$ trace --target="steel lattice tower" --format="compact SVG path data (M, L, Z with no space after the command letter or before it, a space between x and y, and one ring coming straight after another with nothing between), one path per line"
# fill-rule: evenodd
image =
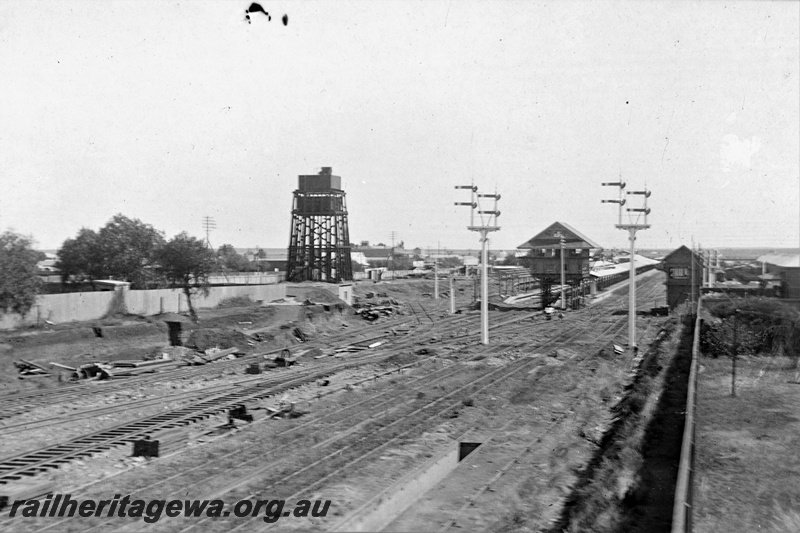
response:
M349 233L346 208L345 193L341 188L341 177L332 175L332 167L323 167L318 175L300 175L298 188L294 193L287 273L287 281L317 281L336 282L352 280L352 272Z

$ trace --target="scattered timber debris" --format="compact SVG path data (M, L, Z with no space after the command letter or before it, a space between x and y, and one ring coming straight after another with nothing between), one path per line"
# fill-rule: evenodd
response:
M333 356L335 357L340 356L346 353L354 353L362 351L369 349L364 346L353 345L349 345L344 347L333 349Z
M236 359L237 354L244 354L238 347L233 347L228 349L212 348L208 349L204 351L204 358L208 361L214 361L225 357L229 359Z
M374 321L384 316L391 316L394 314L400 314L398 305L391 304L387 299L386 304L373 304L369 303L363 304L354 304L354 307L358 306L355 311L355 314L360 316L368 321Z
M292 366L297 362L296 358L292 358L290 351L287 349L283 349L280 354L269 360L264 364L264 368L267 369L275 368ZM265 355L264 358L269 358L269 355Z
M176 354L177 358L173 359L168 352L161 353L162 357L157 359L143 360L121 360L109 362L92 362L73 367L57 363L50 363L51 366L71 371L73 380L99 380L123 378L146 373L151 373L180 366L193 365L204 365L224 358L229 359L236 359L237 355L243 353L238 347L226 349L212 348L202 353L185 350Z
M277 408L273 407L266 407L267 413L267 418L297 418L308 413L296 408L295 403L289 400L285 394L280 400Z
M18 363L17 361L13 362L19 373L19 378L22 379L34 377L43 377L50 376L49 370L37 364L20 359Z

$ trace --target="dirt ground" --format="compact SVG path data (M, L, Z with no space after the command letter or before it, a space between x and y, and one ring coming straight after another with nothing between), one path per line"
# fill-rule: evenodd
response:
M392 528L417 530L424 525L443 525L448 517L459 516L458 528L478 527L490 530L546 530L558 514L614 416L609 406L621 398L631 362L603 351L612 340L599 332L623 320L606 308L591 308L568 314L563 321L537 321L528 314L492 312L491 324L523 318L528 321L492 333L492 347L457 338L467 327L448 330L444 319L431 339L398 336L379 349L393 354L387 361L360 365L291 391L289 396L303 415L295 420L266 419L267 408L279 407L280 398L268 398L248 407L257 419L253 424L230 429L221 416L190 425L186 446L179 454L150 461L130 457L130 447L117 448L43 474L65 490L103 479L88 491L99 498L111 492L141 493L153 498L178 494L200 498L224 494L230 501L265 487L284 498L330 475L336 475L307 497L331 499L335 504L329 521L281 523L283 528L327 529L381 489L423 463L469 428L481 428L487 443L469 466L450 478L451 488L433 491L415 506L415 516L400 516ZM390 302L396 311L371 323L354 314L350 307L296 305L306 300L323 304L340 303L328 285L308 284L287 286L287 301L278 305L223 308L200 312L200 328L190 328L196 337L219 331L220 338L259 339L248 349L258 351L289 344L295 352L304 350L291 331L299 327L310 339L325 340L339 334L381 334L390 320L425 326L448 313L448 298L433 299L433 280L355 283L357 304ZM103 337L96 337L94 324L78 324L35 333L24 332L4 337L1 361L24 359L40 363L138 358L167 346L166 329L154 318L122 317L102 324ZM239 372L142 385L130 394L97 395L79 406L81 410L127 401L165 398L172 392L220 385L246 377ZM76 435L94 429L181 405L184 399L174 404L134 406L122 415L78 422L68 430ZM464 504L464 486L476 487L514 457L522 457L461 521L458 509ZM407 415L433 402L455 402L456 408L417 426ZM16 451L45 444L54 427L21 433L8 441ZM474 329L479 319L468 308L474 292L471 281L456 284L456 306ZM556 334L570 335L569 324L594 325L595 330L543 351L534 348ZM482 390L472 383L503 367L512 371L501 385ZM643 346L654 338L665 319L640 321ZM373 381L372 374L413 362L419 365ZM302 365L328 365L333 357L315 360L312 355L300 359ZM264 471L234 491L225 492L255 471ZM377 439L397 435L398 440L384 449ZM47 409L34 409L31 418L46 418ZM432 375L437 381L414 388L415 380L425 381ZM376 392L385 392L387 405L371 397ZM331 339L330 346L340 346L354 340ZM306 468L333 453L329 460L306 472ZM175 531L189 522L160 525ZM436 377L444 369L458 370L451 375ZM623 305L609 297L602 305ZM444 296L448 286L442 282L439 293ZM10 374L5 382L19 385ZM406 348L391 346L409 340ZM70 406L56 406L68 415ZM342 446L339 456L330 449ZM54 378L50 386L61 386Z
M694 498L695 508L693 517L694 531L701 533L725 531L770 531L790 533L800 531L800 412L800 371L792 367L790 359L766 357L739 357L737 370L736 397L731 397L731 359L702 358L698 383L697 446Z
M99 321L71 323L33 330L0 333L0 394L18 391L61 386L60 373L55 369L50 377L19 379L17 370L12 361L26 360L50 369L50 361L72 366L95 362L126 360L140 360L169 351L167 326L157 317L122 316ZM349 327L362 325L364 321L349 314L334 315L301 305L278 305L219 308L199 311L200 324L184 324L183 340L185 344L201 351L216 346L222 348L236 346L245 352L262 351L298 344L292 329L298 327L310 336L324 335L345 330L344 323ZM308 314L314 314L317 318L313 324L309 324Z

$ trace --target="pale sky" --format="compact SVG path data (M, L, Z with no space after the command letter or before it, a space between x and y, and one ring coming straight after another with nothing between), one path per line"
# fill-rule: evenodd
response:
M638 246L670 248L696 241L705 246L798 247L800 238L800 2L675 2L329 1L260 2L273 20L255 12L249 25L244 16L249 2L61 1L53 2L2 2L0 6L0 226L33 236L40 248L57 248L82 227L98 229L118 212L151 224L170 237L183 230L202 238L202 216L216 219L213 245L288 247L292 198L299 174L311 174L328 165L341 177L347 197L351 241L390 242L392 230L409 246L479 247L476 233L468 232L469 210L452 205L470 196L452 187L473 181L484 192L500 192L501 230L492 236L492 248L513 249L556 220L569 223L606 247L626 246L626 234L616 229L617 207L599 201L617 194L599 183L624 179L630 189L652 189L650 229L639 234Z

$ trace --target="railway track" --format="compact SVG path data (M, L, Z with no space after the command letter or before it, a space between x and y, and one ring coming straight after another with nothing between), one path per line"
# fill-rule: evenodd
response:
M186 407L177 409L154 417L147 417L106 429L59 444L5 458L0 463L0 485L16 480L23 476L31 476L39 472L78 458L96 453L115 446L127 443L160 430L185 425L231 408L241 403L279 394L294 387L326 377L345 369L370 362L379 362L392 356L395 352L390 352L351 358L346 362L303 371L302 376L289 378L278 376L268 378L260 383L244 387L228 386L215 387L213 391L200 391L175 395L193 399L206 398ZM65 422L63 418L42 420L39 425L50 425ZM127 404L123 406L104 408L104 413L129 409ZM19 431L31 430L32 424L19 424ZM406 349L412 342L399 345L395 350ZM155 398L147 402L164 401L164 398ZM65 418L74 419L82 414Z
M201 390L184 392L170 395L163 395L131 402L127 402L123 405L94 408L34 421L29 419L15 424L6 424L2 426L4 434L8 435L83 419L92 416L106 415L126 411L131 407L144 407L160 403L181 400L187 401L207 396L209 391L221 391L231 387L240 385L258 378L251 378L247 380L242 380L232 384L222 385ZM115 387L104 387L100 390L93 390L96 394L114 392L128 389L136 385L157 383L159 379L152 377L138 379L134 382L127 380L117 383ZM82 391L66 391L49 399L51 403L64 402L71 400L86 398L86 393ZM280 352L283 350L278 349L257 354L238 360L240 364L233 367L234 371L243 369L249 361L262 356ZM391 336L391 332L347 343L347 346L363 346L378 339L385 339ZM14 411L19 414L24 413L33 407L42 407L42 405L33 405L26 399L15 404ZM420 340L405 341L400 339L391 341L399 348L417 344ZM158 378L173 380L178 378L174 372L168 372ZM200 378L204 375L187 369L188 377ZM225 370L231 371L231 365L224 368L213 369L217 373ZM464 317L456 316L454 320L464 320ZM207 367L193 367L199 369L208 369L212 364ZM305 348L314 347L311 343Z
M183 399L189 400L208 396L210 392L222 391L229 387L252 380L240 381L233 385L222 385L200 391L192 391L129 402L122 406L111 406L85 410L77 413L48 418L44 420L34 421L27 420L17 424L4 426L5 435L82 419L91 416L103 415L126 410L133 406L141 407L167 401ZM441 334L461 330L461 322L465 322L465 317L457 315L447 317L441 321L437 332ZM535 313L497 321L492 325L492 329L505 329L517 323L530 319ZM84 398L85 394L78 391L68 391L68 394L56 395L56 399L51 398L52 401L63 401L74 398ZM104 389L103 392L112 392L116 390L122 390L131 386L131 381L127 380L112 389ZM496 353L515 346L511 344L501 344L492 347L489 352ZM381 335L348 344L361 344L386 336ZM17 409L23 410L32 407L26 402L17 405ZM479 329L466 331L467 336L474 336L479 334ZM435 323L422 305L418 304L424 311L430 322ZM276 349L265 354L276 353L280 351ZM571 324L575 325L575 321L570 321ZM403 348L402 343L397 347ZM152 378L148 383L153 383Z
M229 370L240 371L255 360L267 355L277 354L286 349L296 349L301 346L294 345L250 354L232 361L219 361L212 364L200 366L181 367L118 380L69 384L60 389L9 394L0 397L0 420L9 418L26 413L33 408L84 399L89 395L96 395L115 392L143 384L151 384L161 381L189 378L200 378ZM409 322L407 316L378 324L382 329L388 328L390 330L374 336L376 326L367 326L323 339L312 341L302 345L302 349L321 348L328 347L332 344L347 341L347 345L358 345L393 336L391 329Z
M221 361L214 364L197 367L181 367L116 381L81 383L70 384L59 390L50 390L11 394L0 396L0 420L24 414L34 408L81 399L85 399L89 395L96 395L124 390L140 384L151 384L161 380L171 380L189 378L199 378L229 370L241 370L255 359L267 355L280 353L283 349L299 347L289 346L245 356L234 361ZM432 330L435 324L440 334L455 333L462 331L458 324L469 320L467 315L451 315L437 322L423 305L417 302L410 302L409 306L417 323L425 326L419 333ZM374 333L375 327L366 326L324 339L304 344L303 348L321 347L352 338L354 334L362 337L366 334ZM380 323L381 328L390 330L409 321L407 316ZM393 332L389 331L379 335L348 342L356 345L392 336ZM463 330L464 337L475 336L481 331L476 328ZM505 326L509 321L500 321L492 324L489 330L496 330ZM528 316L511 319L515 321L524 321Z
M290 496L286 497L286 501L294 501L313 494L325 483L333 479L343 477L358 464L370 459L390 446L395 445L457 409L463 406L462 397L465 393L472 397L497 386L505 380L529 371L538 364L538 360L522 359L483 374L443 396L430 401L410 413L404 415L381 427L358 441L331 451L323 457L309 464L303 469L269 482L268 486L263 486L263 481L259 481L260 488L255 492L242 496L233 491L229 491L229 500L255 500L279 487L282 492L294 491ZM212 524L207 520L193 522L179 531L183 533L190 531L196 531L202 526L216 530L234 531L255 529L260 531L264 529L261 523L254 527L252 521L242 521L233 527L233 519L220 527L217 521ZM564 344L584 331L572 332L564 332L538 346L537 349L542 350ZM366 452L359 447L357 453L347 453L374 436L386 432L392 437L377 444ZM288 482L295 477L316 467L320 467L321 471L320 475L307 475L306 479L314 479L310 483L306 481L293 486ZM616 329L624 328L624 320L617 320L597 337L615 333ZM397 434L390 430L399 428L405 428ZM327 464L330 460L335 466Z
M464 370L457 368L445 368L438 372L425 375L417 380L416 386L412 387L412 391L428 388L433 384L455 374ZM390 397L377 404L372 406L365 421L375 420L396 409L397 399ZM553 335L542 344L554 344L563 341L580 334L580 332L571 332L557 331L558 328L551 328ZM452 392L448 397L454 396L464 391L487 378L481 377L466 384L462 387ZM320 423L320 419L315 419L307 422L300 426L286 430L285 433L289 433L311 425L315 425ZM257 464L262 461L260 456L250 461L246 461L243 465L241 461L237 461L238 467L247 466L251 466L249 463ZM248 450L237 449L235 453L240 457ZM388 392L380 392L375 398L388 396ZM518 347L524 345L519 343L515 345L510 344L506 347ZM192 480L189 486L197 486L197 480ZM237 488L233 486L222 492L228 492ZM458 405L458 400L447 408L451 408ZM259 468L259 470L265 470L273 467L275 465L270 465L266 468ZM177 490L183 493L184 489L175 487L173 491ZM606 328L600 336L607 334L609 328ZM398 350L394 349L386 356L390 356ZM207 479L201 484L206 487L209 480ZM354 406L348 406L343 410L351 410ZM383 408L377 413L373 412L377 408ZM432 405L437 403L441 400L433 400ZM364 401L374 400L374 398L370 398ZM164 481L160 481L152 485L156 485ZM153 486L145 488L149 491ZM102 523L97 526L103 528ZM96 442L89 443L94 446ZM387 404L391 407L384 408ZM238 402L242 398L237 398ZM115 434L114 438L119 438ZM186 474L182 473L178 477ZM619 323L623 322L620 318ZM418 408L415 413L420 411ZM546 326L543 322L542 326ZM363 407L363 403L359 407ZM363 424L362 420L359 424ZM235 485L240 485L240 482Z
M180 410L166 414L168 418L154 417L143 426L144 422L125 425L82 437L61 445L47 448L26 454L28 460L33 460L30 464L18 465L10 475L29 475L68 461L70 456L76 457L93 453L103 446L111 446L130 441L139 436L185 423L189 423L198 416L208 416L208 412L218 412L234 405L280 393L292 386L298 386L300 380L312 381L326 374L311 372L307 375L295 377L293 381L278 383L263 383L259 386L246 387L236 393L221 394L209 400L210 404L191 410ZM468 383L444 397L426 403L426 407L417 409L397 420L408 420L449 398L467 390L474 394L475 386L481 385L483 390L516 372L522 372L525 365L518 362L494 370ZM538 330L556 333L535 348L543 350L550 344L567 342L584 334L587 327L593 324L592 317L588 316L579 320L573 320L569 322L575 329L570 332L558 331L564 327L556 321L542 322L535 324ZM595 330L594 338L600 343L610 341L622 331L627 318L623 316L607 326L598 334ZM371 407L369 416L361 422L379 419L394 410L396 406L386 409L382 407L398 401L390 397ZM496 328L512 332L516 328L526 329L531 325L519 324L532 315L528 315L494 323ZM420 342L404 338L402 342L372 359L387 358ZM447 373L425 375L417 383L417 390L425 387L439 379L447 379ZM457 331L469 317L457 315L453 319L440 321L447 328ZM489 353L496 353L503 350L523 347L534 348L523 342L512 342L491 347ZM461 402L455 401L435 413L439 415L458 406ZM343 368L345 364L328 367L325 372L333 373ZM0 481L8 478L9 471L0 469ZM320 423L320 419L315 418L306 422L303 427ZM19 464L21 457L11 458L5 463ZM301 473L297 472L275 483L282 483ZM329 453L316 464L320 465L332 457ZM347 448L337 448L334 455L341 455ZM335 470L339 472L355 463L348 463ZM348 364L363 364L363 360L353 360ZM437 415L432 415L419 422L424 423ZM448 329L443 328L434 330L439 334ZM298 491L309 490L309 487L299 487ZM314 485L322 482L330 476L318 480ZM398 422L385 427L394 427L402 422ZM21 469L27 469L28 474L21 474ZM226 493L237 489L229 486ZM458 373L452 369L448 369L451 374ZM364 459L353 458L353 462ZM290 427L287 432L294 431ZM382 445L378 449L386 448Z

